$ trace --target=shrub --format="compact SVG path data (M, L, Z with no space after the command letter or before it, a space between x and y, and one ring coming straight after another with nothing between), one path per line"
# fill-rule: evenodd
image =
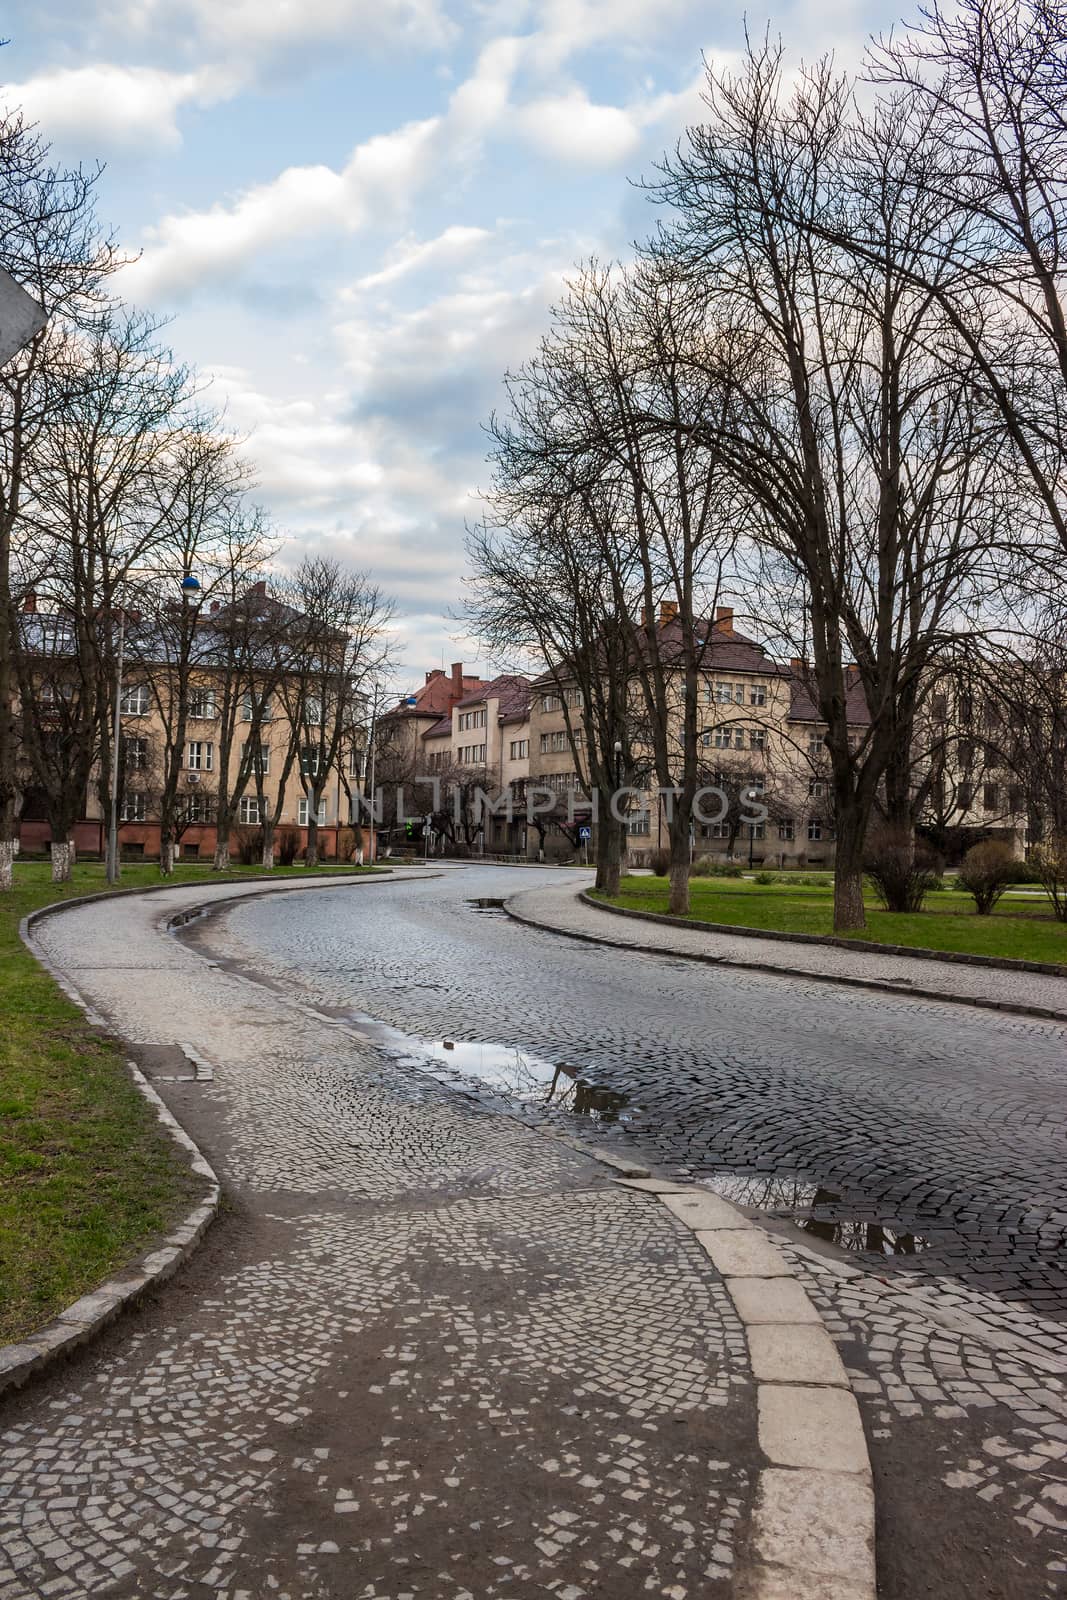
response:
M300 835L296 829L289 828L276 831L275 837L275 859L281 866L291 866L295 862L300 846Z
M914 913L921 910L924 899L939 876L939 863L924 843L915 840L910 829L885 827L874 832L868 841L864 859L864 868L886 910L895 913Z
M770 885L777 881L775 874L767 871L756 872L754 881L760 885Z
M719 860L710 856L703 856L695 859L690 867L690 875L729 878L741 878L744 874L744 869L740 864Z
M670 857L668 850L658 848L650 851L648 855L648 864L653 874L658 877L666 877L669 871Z
M1061 833L1037 844L1030 855L1034 870L1049 896L1055 917L1067 923L1067 834Z
M1009 847L999 841L987 841L971 847L964 857L957 874L957 884L974 899L977 914L986 915L991 912L1005 891L1014 880L1014 874L1017 864Z
M353 861L357 850L358 838L356 832L350 828L342 828L337 835L337 859L345 861Z
M246 865L256 864L262 860L263 840L263 832L261 828L239 827L236 831L236 836L238 855L241 864Z

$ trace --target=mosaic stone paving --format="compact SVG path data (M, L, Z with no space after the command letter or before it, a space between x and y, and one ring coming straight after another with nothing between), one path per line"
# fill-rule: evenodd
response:
M837 1212L867 1227L885 1223L929 1235L929 1247L912 1256L865 1255L860 1277L802 1250L795 1258L842 1348L863 1408L879 1487L881 1592L887 1597L1051 1596L1067 1593L1067 1409L1063 1234L1067 1219L1064 1074L1067 1029L920 1002L575 945L474 910L466 902L523 888L526 875L475 868L432 884L391 886L376 921L361 923L359 970L332 953L345 947L347 911L294 907L290 918L273 920L253 901L204 928L206 944L333 1011L365 1011L417 1034L505 1040L549 1059L582 1063L638 1114L586 1119L590 1138L624 1137L626 1147L668 1171L701 1176L741 1203L800 1214L815 1189L774 1179L779 1166L831 1172L840 1185Z
M557 1142L403 1070L337 1027L280 1004L154 932L160 903L132 899L73 912L42 925L50 955L94 1005L145 1047L186 1038L214 1064L212 1081L159 1085L233 1192L233 1209L180 1280L69 1367L6 1402L0 1417L0 1600L79 1595L224 1600L442 1600L727 1595L753 1484L754 1419L744 1334L705 1253L653 1198L611 1186L605 1169Z

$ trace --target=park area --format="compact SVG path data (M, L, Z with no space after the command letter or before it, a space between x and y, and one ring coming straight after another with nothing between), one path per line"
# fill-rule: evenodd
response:
M1009 888L989 915L977 915L973 898L954 887L950 877L943 888L930 891L922 911L911 913L885 912L871 884L865 890L867 929L839 937L911 948L1059 965L1067 971L1067 924L1055 918L1047 893L1036 884ZM756 877L693 876L690 883L691 905L687 921L791 934L832 936L833 932L833 883L831 874L760 874ZM669 885L665 877L634 875L623 877L618 896L606 902L633 911L666 914Z

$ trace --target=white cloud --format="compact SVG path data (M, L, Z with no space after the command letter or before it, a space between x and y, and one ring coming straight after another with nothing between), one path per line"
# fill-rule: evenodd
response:
M49 140L77 142L95 154L114 150L129 151L149 146L172 147L181 143L176 114L189 102L204 104L226 97L234 88L225 75L207 70L183 74L151 68L102 64L45 72L23 82L7 86L4 92L8 105L21 105L30 119L39 123Z
M168 216L150 230L144 255L125 269L132 297L141 303L180 298L204 282L232 278L259 255L286 240L309 237L328 230L350 231L363 226L371 215L380 218L402 210L429 167L438 120L431 118L370 139L357 147L340 172L326 165L288 168L270 182L248 190L232 206L218 205L207 211Z
M357 291L364 291L385 286L429 266L441 267L460 259L491 238L490 230L484 228L453 225L434 238L426 241L418 241L410 236L398 242L387 254L386 263L381 269L357 280L351 291L346 291L346 297Z
M573 88L564 94L533 100L516 111L516 127L536 149L558 161L591 166L616 165L630 158L640 143L640 125L633 114L619 107L592 103L581 89Z

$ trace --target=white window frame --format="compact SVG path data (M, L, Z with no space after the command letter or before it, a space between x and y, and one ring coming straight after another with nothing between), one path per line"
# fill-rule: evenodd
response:
M120 711L122 716L144 716L148 714L150 705L150 696L148 686L144 684L131 684L124 689L120 705Z
M215 688L208 686L194 686L190 691L188 713L190 720L214 720L217 716L217 698Z
M307 796L303 796L298 800L297 813L297 825L306 828L309 824L309 800ZM327 803L325 797L320 800L318 811L318 826L325 826L327 819Z
M239 821L241 825L250 826L258 825L262 822L258 796L252 796L244 795L239 802Z
M135 790L127 790L124 795L119 821L126 823L143 823L146 819L147 809L146 796L143 791Z
M190 771L197 771L210 772L214 770L214 747L212 741L196 740L190 740L187 745L186 758L186 769Z

